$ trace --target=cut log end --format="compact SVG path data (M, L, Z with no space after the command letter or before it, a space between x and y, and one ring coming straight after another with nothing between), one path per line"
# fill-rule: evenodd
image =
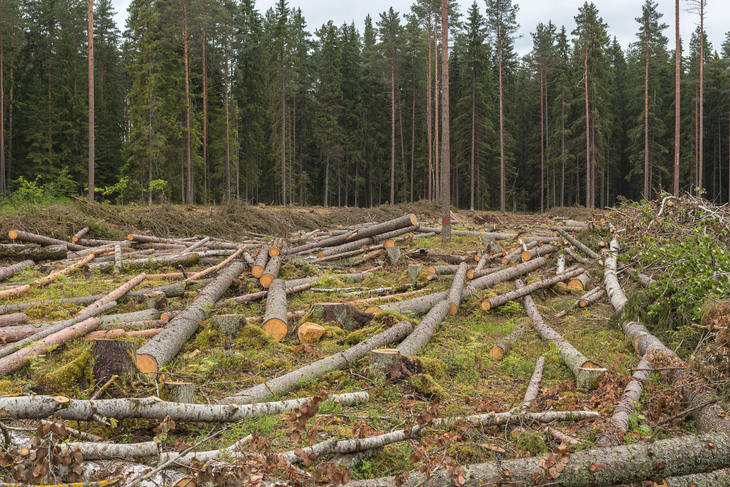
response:
M426 268L426 270L429 274L436 275L437 273L435 266L430 266Z
M589 360L582 364L577 375L576 380L578 388L582 388L590 390L597 388L608 370L596 363Z
M280 249L275 247L273 247L269 249L268 253L270 257L280 256Z
M139 369L142 373L148 373L155 374L158 372L159 368L156 360L153 356L145 354L136 354L137 365Z
M416 225L418 223L417 216L414 214L412 214L410 215L411 225Z
M395 247L395 243L396 243L394 239L388 239L383 243L383 247L386 248L391 248Z
M264 271L264 266L254 265L251 271L252 275L256 278L260 278L262 275Z
M196 483L194 479L187 477L186 477L173 484L173 487L197 487L198 484Z
M134 235L130 233L130 234L127 235L127 240L132 241L134 240Z
M449 303L450 307L448 315L454 315L457 313L458 309L458 305L457 305L454 303Z
M324 252L321 251L317 253L317 258L320 259L325 257L325 256Z
M585 299L581 299L579 302L579 306L582 308L587 307L588 304L586 300Z
M53 399L56 402L60 404L66 404L70 402L70 400L68 397L57 395L59 396L54 396Z
M376 315L377 315L383 312L382 308L381 308L377 306L373 306L366 308L364 312L369 314Z
M75 236L74 235L71 239L72 243L77 243L79 239L79 237Z
M494 360L500 360L504 357L505 353L503 349L499 346L495 346L490 349L489 354Z
M509 259L505 257L503 257L500 262L504 265L504 264L508 264L509 263Z
M486 311L488 311L491 309L491 305L489 301L490 300L486 300L481 303L481 308Z
M576 279L570 279L568 283L568 287L571 288L580 290L584 290L584 288L583 284L580 280Z
M473 280L475 275L474 272L474 271L469 270L471 271L467 271L466 276L467 279L469 280Z
M264 323L262 328L266 334L272 336L275 340L280 341L284 339L287 335L289 330L287 323L280 319L276 318L272 318Z
M276 277L272 274L262 274L259 280L260 283L263 288L268 289L273 281Z
M400 360L401 352L396 349L375 349L369 352L370 364L368 371L368 375L371 377L382 377L386 372L390 368Z
M523 251L521 254L521 258L522 262L526 262L532 259L532 254L528 251Z
M18 231L14 229L12 229L8 232L8 236L10 240L16 240L18 236Z

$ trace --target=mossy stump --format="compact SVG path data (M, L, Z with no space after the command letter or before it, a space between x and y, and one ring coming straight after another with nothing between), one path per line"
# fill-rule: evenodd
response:
M134 345L130 342L118 340L99 339L92 341L92 376L96 383L100 384L108 380L115 375L122 377L129 374L135 374L138 370L136 365Z

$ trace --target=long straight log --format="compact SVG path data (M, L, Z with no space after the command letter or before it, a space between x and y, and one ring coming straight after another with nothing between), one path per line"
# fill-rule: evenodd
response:
M5 267L0 268L0 281L8 279L12 277L17 273L21 272L27 268L31 267L35 264L33 260L24 260L24 261Z
M485 238L490 238L496 240L511 240L520 237L517 233L508 233L486 232L458 230L453 230L450 232L454 235L467 236L479 236ZM521 236L526 244L527 243L537 241L547 242L548 241L559 241L560 237L540 236ZM442 231L441 227L425 227L421 226L418 231L425 233L431 233L440 234Z
M354 234L347 237L347 241L359 240L381 234L394 231L406 227L416 226L419 223L415 214L407 214L400 217L384 222L368 226L358 230Z
M107 323L115 324L151 320L160 320L160 311L156 309L145 309L143 310L126 313L121 313L102 316L100 318L103 324L109 324Z
M187 247L179 253L187 253L192 252L197 249L201 247L206 246L211 239L211 237L204 237L204 238L198 241Z
M185 281L185 283L201 279L206 276L216 272L225 267L231 262L245 255L247 255L245 251L247 247L239 247L236 251L221 262L213 266L203 270L188 277Z
M211 314L215 304L231 285L236 278L243 272L244 266L243 262L234 261L199 293L195 301L181 313L171 320L163 331L137 350L137 364L142 372L155 373L174 358L182 347L196 331L200 322Z
M27 314L23 313L10 313L12 314L0 315L0 327L15 326L24 324L28 322L28 318Z
M156 457L160 454L159 443L152 441L147 442L126 444L112 443L88 442L77 442L63 443L59 444L60 452L61 455L77 451L83 455L84 460L104 460L120 458L129 460Z
M487 268L483 267L477 271L476 267L474 271L467 271L467 279L474 280L505 269L505 265L500 265L496 267Z
M571 453L564 468L556 478L548 478L546 469L540 464L544 457L538 456L463 466L464 478L463 487L472 487L510 483L526 486L548 484L563 487L603 487L705 472L727 468L727 460L730 455L730 436L723 433L695 435L623 446L586 450ZM433 473L428 479L418 472L413 472L402 486L407 487L421 486L430 487L451 485L450 474L443 469ZM386 487L395 485L395 476L348 482L344 487Z
M266 311L263 320L263 330L277 341L281 341L288 335L289 331L287 315L287 305L285 281L279 279L275 279L269 288L267 298Z
M9 240L26 242L49 246L54 245L65 245L70 250L84 250L85 247L72 243L65 242L61 240L45 236L35 234L14 229L11 229L8 233Z
M322 240L312 242L295 247L286 249L279 255L285 256L289 256L309 251L318 248L322 248L341 244L345 242L349 236L354 235L355 231L348 231L350 232L326 238Z
M489 353L492 358L496 360L500 360L512 349L514 345L521 337L525 328L521 325L516 328L498 342L490 349Z
M507 264L528 261L529 259L521 259L522 254L526 252L529 253L529 251L537 246L539 242L530 242L530 243L518 246L516 249L502 257L501 262L503 264Z
M428 344L437 327L450 312L452 303L450 303L446 300L442 300L433 307L413 330L409 336L397 347L398 351L403 355L408 356L415 356L421 348Z
M181 254L166 255L152 258L142 259L130 259L124 261L124 267L129 270L136 269L154 269L167 266L175 267L180 266L188 267L196 264L200 257L200 253L187 253ZM114 269L114 261L91 264L89 268L104 272Z
M219 301L215 304L216 308L220 308L231 305L234 305L246 302L252 302L264 299L268 296L268 290L264 290L255 293L251 293L224 300ZM311 282L292 287L286 287L285 291L287 296L308 290L313 287L314 283ZM287 286L289 281L284 281Z
M526 392L519 410L524 411L528 410L531 404L537 397L539 393L539 386L542 378L544 367L544 356L540 356L537 361Z
M419 226L420 225L416 224L387 232L379 234L373 236L374 243L377 244L383 243L387 248L389 242L396 238L406 234L414 232L418 230Z
M43 247L39 247L20 244L0 244L0 258L18 259L38 261L55 260L65 259L67 255L67 248L65 243L61 244Z
M555 227L552 229L569 242L574 246L580 250L586 255L593 259L597 260L602 259L600 255L561 228L559 227Z
M86 314L111 302L119 300L147 278L146 273L141 273L121 285L103 297L95 301L84 309L80 311L77 315Z
M142 235L136 234L131 234L131 233L127 235L127 240L132 242L143 243L165 243L174 244L178 242L178 241L171 239L166 239L153 236Z
M544 340L555 345L563 360L576 378L577 387L581 388L592 389L596 388L605 375L607 370L596 363L589 360L571 344L558 333L546 324L542 318L531 296L527 295L523 297L523 304L535 330ZM519 288L525 286L522 282L518 280L515 285Z
M480 307L484 310L491 310L510 301L515 300L539 290L567 280L584 272L583 268L579 268L568 272L524 286L513 291L496 296L482 302Z
M259 402L272 396L285 394L294 390L302 385L331 371L346 367L361 359L373 349L382 348L391 343L399 341L411 332L413 328L409 322L403 321L384 331L348 349L300 368L276 378L272 379L223 399L219 402L226 404L247 404L255 402Z
M334 247L329 247L317 253L317 259L323 259L327 257L331 257L343 254L348 254L353 251L360 250L364 248L375 244L375 240L371 237L361 239L347 242Z
M452 285L446 299L450 304L450 308L449 315L454 315L457 311L462 298L462 294L466 279L466 274L469 266L465 263L461 263L452 282Z
M87 225L77 232L72 236L71 241L73 243L78 243L79 240L90 231L90 229Z
M279 274L282 262L282 258L278 255L270 258L259 280L260 284L266 289L268 289L272 282L277 279Z

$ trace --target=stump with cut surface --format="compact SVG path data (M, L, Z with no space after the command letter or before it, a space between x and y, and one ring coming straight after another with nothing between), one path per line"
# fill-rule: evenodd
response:
M399 349L376 349L369 352L370 363L368 370L368 376L371 378L381 378L385 376L386 371L400 361L401 355Z
M92 375L98 385L108 380L115 375L122 377L129 374L135 374L137 370L133 343L125 341L104 339L97 339L92 342L92 352L93 360Z
M361 328L369 323L373 319L374 314L367 311L363 312L345 303L321 303L313 305L312 316L324 322L337 322L344 329L349 332Z
M266 311L263 320L263 330L269 335L278 341L283 340L289 332L287 313L287 303L286 296L285 281L279 279L275 279L269 288L267 299Z

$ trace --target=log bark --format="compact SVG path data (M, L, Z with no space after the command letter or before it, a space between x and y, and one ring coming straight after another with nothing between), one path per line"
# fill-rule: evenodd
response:
M109 340L130 337L136 337L151 338L159 334L163 329L164 324L158 323L159 328L151 327L146 327L140 330L129 330L121 328L100 330L89 333L84 337L88 340L103 340L101 339Z
M521 337L524 331L524 326L521 325L514 329L514 330L504 337L495 345L491 348L489 353L492 358L496 360L501 360L512 349L514 345Z
M216 302L216 308L222 308L231 305L235 305L247 302L251 302L261 300L267 297L269 291L267 290L257 292L239 296ZM285 281L286 289L286 294L289 295L294 294L308 290L312 288L315 282L311 282L291 287L289 287L289 281Z
M260 250L254 262L254 266L250 269L252 274L255 278L260 278L263 273L267 263L269 259L269 254L268 254L270 247L268 246L263 246Z
M116 325L120 323L126 323L143 321L160 320L160 311L156 309L145 309L139 311L124 313L113 314L102 316L100 318L102 322L102 328L108 324L112 324Z
M532 258L522 259L521 257L523 253L529 253L530 250L536 248L539 242L531 242L528 244L524 244L518 247L501 258L501 264L507 264L520 262L524 262Z
M287 301L286 296L285 281L277 279L272 282L267 297L266 311L263 320L263 330L277 341L281 341L288 335L289 331L287 315Z
M547 483L554 486L571 487L583 487L588 485L602 487L684 475L722 469L727 467L727 459L730 454L730 437L723 433L694 435L646 443L587 450L571 453L565 467L557 478L547 479L545 470L540 464L540 456L462 466L465 471L464 487L471 487L509 483L520 485L539 485ZM450 485L451 481L449 474L443 470L434 473L430 478L424 478L421 473L413 472L403 486L408 487L420 486L429 487ZM348 482L345 487L384 487L394 485L395 477L382 478Z
M463 290L465 283L468 266L466 263L461 263L452 282L452 284L446 299L450 305L449 315L453 315L457 312L461 299Z
M220 401L224 404L246 404L260 401L266 398L291 392L310 380L315 379L331 371L346 367L361 359L370 351L377 348L382 348L390 343L399 341L405 337L413 328L409 322L403 321L384 331L344 351L320 360L286 374L232 395Z
M221 262L217 264L192 275L188 277L185 281L186 283L193 281L198 280L206 276L219 271L228 265L233 261L245 255L247 255L245 251L246 247L239 247L236 251Z
M572 372L576 379L577 387L581 388L592 389L596 388L607 371L607 370L596 363L589 360L571 344L558 333L546 324L542 318L534 302L531 297L528 295L523 298L523 304L535 330L543 339L555 345L559 352L564 362ZM521 281L517 280L516 284L518 288L524 286Z
M437 327L449 313L451 309L451 304L446 300L442 300L437 303L426 315L423 319L413 330L410 334L397 348L402 355L409 356L413 356L417 355L419 350L429 342Z
M90 231L90 228L87 226L81 229L72 236L71 241L73 243L78 243L79 240Z
M543 373L544 367L544 357L540 356L537 361L527 389L519 410L524 411L528 410L531 404L537 397L539 393L539 388Z
M92 343L92 375L98 385L108 380L115 375L121 377L136 373L137 369L135 361L134 346L131 342L105 339L95 339Z
M581 256L571 247L565 247L564 249L566 253L569 257L568 261L575 261L579 263L588 265L596 263L596 261L592 259L586 258Z
M179 253L188 253L192 252L197 249L207 245L208 243L211 239L211 237L204 237L204 238L198 241L187 247Z
M268 289L273 281L278 278L278 276L282 262L281 257L277 256L272 256L269 260L259 280L262 287Z
M212 312L214 303L223 295L233 282L244 270L244 266L242 262L235 261L204 288L198 295L195 301L181 313L171 320L163 331L137 350L137 360L138 366L142 372L155 373L173 359L187 340L189 340L198 328L200 322L209 316Z
M417 225L418 221L415 214L407 214L400 217L384 222L368 226L358 230L352 235L347 236L345 240L349 241L360 240L369 237L394 231L406 227L412 227Z
M623 317L623 308L628 299L623 290L618 280L617 271L617 259L619 248L619 242L614 238L610 243L609 252L606 256L604 262L604 283L607 294L611 303L615 310Z
M75 315L87 314L93 310L97 309L111 302L116 302L126 295L134 288L146 279L146 273L141 273L123 284L108 294L95 301Z
M265 415L277 414L297 408L311 401L312 397L254 404L233 403L213 405L203 404L183 404L163 401L156 397L89 400L80 400L57 396L34 395L30 396L0 397L0 410L4 418L23 419L42 419L52 416L65 420L92 421L94 416L119 419L147 419L161 421L168 416L175 421L204 422L220 423L225 422L237 422L247 418ZM365 391L340 395L334 395L322 404L331 402L346 405L369 401L369 396Z
M392 367L400 361L401 357L400 351L396 349L377 349L370 351L369 358L368 377L377 379L384 377L387 370Z
M346 233L334 236L317 241L312 242L295 247L286 249L279 255L285 256L289 256L309 251L318 248L322 248L341 244L345 242L349 236L354 235L354 230Z
M602 298L605 293L604 288L597 286L589 291L583 295L572 304L570 309L580 307L586 307L596 302ZM555 315L558 319L567 315L569 310L563 310Z
M34 260L24 260L24 261L5 267L0 268L0 281L6 280L12 277L17 273L19 273L26 269L31 267L35 265Z
M482 267L481 269L472 271L467 271L467 279L474 280L505 269L505 265L500 265L496 267L486 268Z
M386 243L403 235L417 231L420 226L416 224L391 231L379 234L373 236L374 243L377 244L383 243L385 247L392 246Z
M463 288L462 300L481 290L502 282L515 278L539 268L548 262L545 258L541 257L473 280ZM391 304L380 307L373 307L371 311L391 311L399 313L407 312L411 312L418 315L427 313L432 308L441 300L446 299L449 292L445 291Z
M473 236L478 236L486 238L490 238L496 240L513 240L521 235L514 233L482 232L477 231L451 230L452 235ZM550 241L559 241L560 237L540 236L521 236L522 237L525 243L536 241L537 242L541 241L545 242ZM440 234L442 230L441 227L425 227L421 226L418 230L419 232L428 233Z
M118 458L130 460L154 457L157 457L160 453L158 443L154 441L126 444L114 443L82 442L59 443L61 456L74 451L79 451L83 456L84 460L105 460Z
M124 261L124 268L128 270L155 269L168 266L173 267L181 266L188 267L196 264L201 256L197 253L165 255L157 257L153 257L144 259L129 259ZM115 266L114 261L102 262L90 265L89 268L104 272L113 270Z
M164 452L160 454L159 464L164 464L172 461L177 466L190 466L195 459L202 464L223 457L233 458L242 457L250 453L244 451L244 446L253 439L253 435L249 435L234 443L228 447L216 450L201 451L182 454L175 452Z
M127 240L131 242L144 243L165 243L174 244L178 241L171 239L166 239L153 236L144 235L136 234L131 234L131 233L127 235Z
M43 247L30 246L21 244L0 244L0 257L17 260L21 259L25 260L42 261L50 260L51 261L65 259L68 251L65 243L61 244Z
M69 250L84 250L86 247L72 243L65 242L61 240L49 237L26 232L19 230L13 229L8 232L9 240L33 243L46 246L63 245Z
M344 303L316 303L312 305L311 310L312 316L322 322L336 322L344 329L349 332L359 329L368 324L375 315L366 311L362 312L355 308L349 303Z
M10 313L12 314L0 315L0 327L13 326L25 324L28 322L28 318L27 314L23 313Z
M347 242L337 246L324 249L317 253L317 259L320 260L329 257L340 256L343 254L348 254L351 252L361 250L368 246L374 245L375 241L371 236L366 238Z
M98 318L93 317L49 335L30 346L21 349L0 359L0 375L8 374L18 370L30 362L30 358L49 353L52 349L72 339L86 334L96 329L101 322Z
M586 289L589 281L590 277L588 273L583 273L570 279L568 283L568 287L582 291Z
M584 272L582 268L578 268L568 272L521 287L519 287L515 290L507 293L502 294L484 301L480 304L483 310L491 310L507 302L518 299L540 289L552 286L557 283L567 280Z
M193 404L195 403L195 393L196 385L189 382L183 382L170 381L160 384L160 398L165 401L176 403Z
M568 233L563 229L559 227L554 227L552 230L558 233L558 234L584 253L586 255L593 259L597 260L601 259L601 255L597 253Z

